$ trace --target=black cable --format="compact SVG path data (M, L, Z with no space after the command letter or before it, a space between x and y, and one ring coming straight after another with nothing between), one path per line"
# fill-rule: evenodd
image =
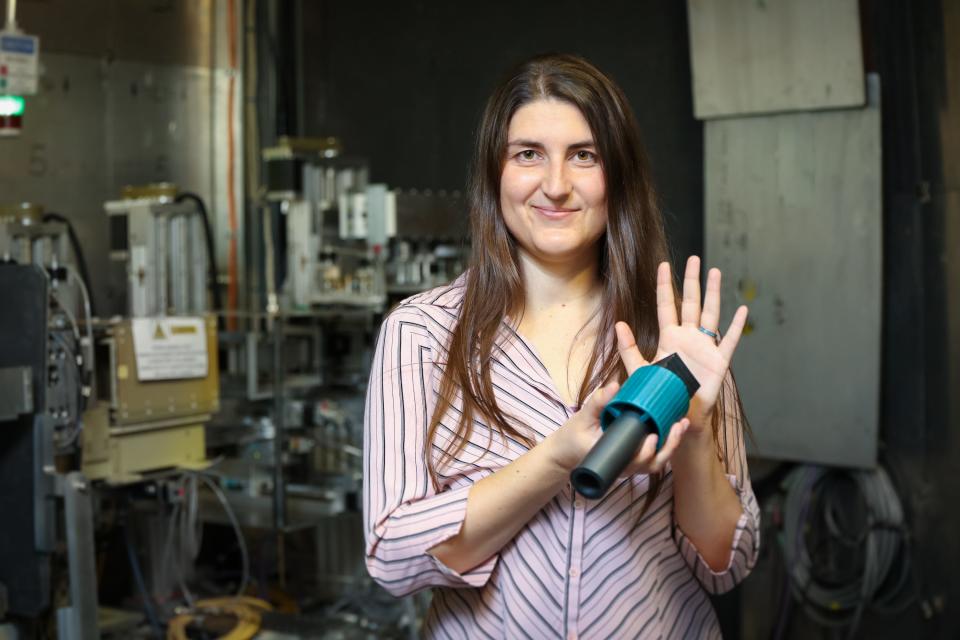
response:
M159 620L154 609L152 599L148 593L140 566L133 545L129 523L124 525L124 534L129 561L133 572L137 587L140 592L146 615L151 626L156 633L158 638L163 638L164 636Z
M194 203L202 217L208 258L208 285L212 295L215 310L219 312L223 310L221 294L217 278L215 244L208 212L202 199L196 194L189 192L184 192L177 195L175 201L179 203L188 200ZM223 318L218 314L218 328L223 329Z
M76 258L80 275L87 289L90 293L90 310L92 316L96 316L96 312L94 300L92 294L91 281L84 254L80 245L79 240L74 227L70 221L63 215L53 212L45 213L42 219L45 222L56 222L65 224L67 228L68 236L71 246Z

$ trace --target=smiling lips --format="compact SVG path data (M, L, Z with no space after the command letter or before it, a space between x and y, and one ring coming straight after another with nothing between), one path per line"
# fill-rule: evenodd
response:
M548 219L557 220L562 219L579 210L578 209L555 207L548 207L533 205L531 205L533 209Z

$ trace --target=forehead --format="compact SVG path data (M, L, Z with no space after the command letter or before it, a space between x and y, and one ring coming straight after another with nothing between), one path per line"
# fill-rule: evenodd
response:
M549 98L536 100L525 104L516 111L510 121L508 129L508 140L525 139L548 144L552 142L563 143L585 141L593 138L590 126L578 108L568 102Z

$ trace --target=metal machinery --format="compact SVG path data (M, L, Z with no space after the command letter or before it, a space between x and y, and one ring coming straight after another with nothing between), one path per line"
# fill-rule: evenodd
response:
M0 507L8 516L0 537L0 614L34 617L54 608L60 638L92 638L96 632L97 595L94 569L92 506L88 482L81 473L78 459L83 413L93 400L94 364L90 301L87 289L67 253L68 226L36 205L25 204L0 209L0 291L6 308L0 315L0 334L6 337L0 356ZM67 595L55 597L55 585L68 584ZM57 569L66 555L67 572Z
M360 485L362 394L357 391L364 385L368 337L387 301L384 264L386 242L393 228L394 195L383 185L369 184L366 163L342 158L336 139L282 139L277 147L263 151L267 185L258 210L263 230L263 311L239 318L239 331L221 333L220 341L225 355L222 379L225 406L207 433L210 449L225 458L217 465L228 498L243 525L276 533L281 585L285 582L285 537L312 531L315 548L333 561L309 574L329 577L335 582L352 579L362 555L356 535L359 512L352 506ZM209 509L209 517L216 518L218 510ZM335 558L326 552L339 547Z
M365 162L343 158L335 140L284 139L264 153L269 179L253 218L264 217L263 231L243 220L263 246L246 247L249 270L239 277L252 303L219 319L208 312L224 305L208 304L210 235L202 210L179 198L173 185L127 190L104 207L112 261L125 270L125 309L120 316L96 318L75 235L67 222L31 205L0 209L0 293L5 303L0 322L4 343L0 351L0 508L13 516L0 530L0 622L35 624L26 634L47 635L51 611L60 638L92 638L105 628L97 597L112 603L102 584L115 580L123 607L143 608L156 632L178 602L194 603L189 590L201 584L190 572L199 551L200 522L226 519L237 529L244 525L262 567L279 566L282 587L285 565L296 562L300 535L314 536L310 569L297 574L330 576L323 598L342 598L344 587L364 576L356 495L360 480L360 419L370 342L392 295L406 295L446 278L432 256L447 253L453 277L456 251L428 233L395 239L397 213L407 210L425 218L442 217L431 193L406 196L370 182ZM214 117L175 110L206 104L177 89L174 111L147 111L107 87L107 101L133 125L161 114L162 125L210 125ZM38 40L32 37L30 52L21 38L16 69L7 57L8 80L36 81ZM0 104L0 134L19 135L23 102ZM245 541L238 535L243 571L236 591L242 593L252 573ZM271 557L262 532L278 532L280 554L287 536L286 556ZM113 72L123 88L141 80L134 71ZM190 69L187 91L207 81ZM343 627L360 627L336 606ZM110 159L114 169L139 150ZM16 30L9 10L6 37ZM256 575L264 589L274 576Z
M258 210L263 240L261 297L265 311L238 317L239 331L221 333L223 407L207 431L209 453L221 460L215 465L225 494L243 526L275 535L280 585L330 601L372 602L376 599L364 567L358 495L362 478L362 416L369 361L379 319L394 300L453 279L463 269L462 247L456 242L466 234L458 194L406 193L371 183L365 161L343 157L337 139L281 139L277 146L263 151L266 184ZM286 577L285 566L310 562L311 570ZM222 519L218 508L202 509L203 518ZM203 498L214 508L214 495Z
M74 231L66 219L29 203L0 209L0 292L7 308L0 316L0 331L6 337L0 359L0 508L19 515L0 529L0 605L0 613L36 619L54 608L59 638L96 638L98 622L94 535L98 493L93 481L115 486L137 483L148 474L168 474L173 470L206 466L204 425L219 407L219 388L216 319L206 312L206 258L200 212L192 203L175 201L172 185L147 190L129 190L121 200L105 204L110 220L112 257L126 263L128 316L99 321L93 317L85 268ZM69 585L67 596L56 596L63 581ZM66 571L58 569L66 559Z
M176 188L166 184L141 189L127 188L122 199L105 203L105 210L109 218L111 259L126 263L128 317L112 319L102 326L97 348L104 365L97 369L101 403L85 416L83 470L91 478L119 484L137 479L142 472L172 467L197 468L205 464L204 425L219 408L219 378L216 318L207 312L207 261L203 219L193 203L175 201Z
M466 234L466 216L459 192L390 190L385 184L369 183L369 170L365 161L342 157L337 139L305 139L281 138L277 147L264 150L263 157L267 167L266 202L278 206L285 219L286 252L284 284L278 294L282 307L293 312L338 304L382 310L389 297L414 293L449 281L463 271L464 259L462 241Z
M318 392L322 387L352 385L363 382L362 332L372 330L373 315L383 311L386 300L383 259L393 198L384 185L369 185L365 163L341 159L337 139L282 139L279 146L264 151L267 185L257 212L263 223L261 311L238 318L239 330L223 332L219 338L225 355L221 381L226 406L210 435L212 445L235 443L238 430L252 447L232 449L222 468L231 468L236 484L251 488L248 494L273 501L274 527L286 528L286 503L297 500L284 494L281 458L305 465L309 457L305 448L327 439L314 430L329 428L340 434L344 429L341 412ZM347 462L335 471L354 483L358 465ZM355 349L361 353L344 367L340 356ZM284 428L290 428L292 439L284 440ZM339 434L331 440L348 442ZM248 500L247 511L257 508Z
M280 586L287 584L286 567L309 562L312 569L289 576L292 590L359 610L379 602L364 570L357 497L361 480L363 393L375 328L390 301L452 278L461 268L460 248L430 225L458 216L457 198L424 193L400 193L368 182L364 163L342 159L331 142L285 141L266 153L272 178L261 208L265 219L266 311L235 315L236 330L221 331L208 303L210 241L202 207L178 197L172 184L125 191L120 199L104 204L112 260L125 271L126 314L108 319L95 319L76 236L65 219L27 204L0 211L0 293L16 313L2 313L0 328L5 336L21 336L0 351L0 508L32 515L0 529L0 615L37 617L55 609L60 638L95 637L98 626L96 543L122 530L143 603L154 594L182 593L190 601L188 586L199 545L193 534L204 520L246 528L251 541L275 533ZM238 534L243 563L240 592L251 578L249 552ZM398 217L409 235L395 238ZM111 523L121 502L119 527ZM67 596L54 596L65 582Z
M285 282L282 294L286 310L304 310L314 305L335 304L382 307L386 294L382 266L387 238L394 235L396 227L396 197L385 185L368 183L368 166L363 162L341 158L337 139L303 139L281 138L279 146L264 150L263 155L267 168L267 202L278 204L286 220L287 253Z

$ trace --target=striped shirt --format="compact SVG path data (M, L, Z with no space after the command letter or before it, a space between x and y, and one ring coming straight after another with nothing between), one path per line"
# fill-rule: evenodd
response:
M742 437L736 425L731 432L728 477L744 509L736 527L727 567L718 573L710 568L674 520L672 475L668 464L660 494L640 517L650 477L640 474L618 481L601 500L587 500L575 494L568 484L496 554L470 571L458 574L427 551L459 533L471 485L528 451L522 443L492 435L483 420L476 420L469 443L451 464L440 469L441 489L433 488L426 462L427 429L437 401L447 343L459 316L465 281L463 276L453 283L409 298L388 315L381 327L367 394L364 431L364 515L366 563L372 578L397 597L433 587L433 598L424 629L428 638L720 638L718 623L707 594L726 592L746 576L756 561L759 545L759 509L749 481ZM501 410L527 423L537 443L568 420L576 409L566 406L535 350L506 323L492 354L492 380ZM459 399L443 418L429 450L435 461L457 428Z

